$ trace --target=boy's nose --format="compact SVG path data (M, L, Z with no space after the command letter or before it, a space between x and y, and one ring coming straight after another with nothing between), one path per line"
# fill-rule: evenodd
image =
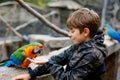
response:
M71 33L69 32L68 31L68 36L71 37Z

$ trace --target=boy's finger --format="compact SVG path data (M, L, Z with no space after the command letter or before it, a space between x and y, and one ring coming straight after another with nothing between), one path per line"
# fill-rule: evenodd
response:
M35 61L29 58L26 59L29 61L33 62Z

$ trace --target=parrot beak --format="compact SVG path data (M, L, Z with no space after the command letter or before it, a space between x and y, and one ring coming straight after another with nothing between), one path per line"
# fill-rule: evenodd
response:
M105 27L105 31L108 31L108 29L109 28Z
M41 49L43 49L45 47L42 45L38 47Z
M42 53L43 47L44 46L35 46L33 52L35 54L39 53L40 55Z

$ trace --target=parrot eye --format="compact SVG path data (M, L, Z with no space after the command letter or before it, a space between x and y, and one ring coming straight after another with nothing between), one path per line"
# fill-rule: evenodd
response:
M37 46L35 46L33 51L32 52L33 54L37 54L37 53L41 54L42 53L42 49L41 49Z
M32 50L34 51L31 53L36 54L39 53L37 54L42 54L43 52L43 50L41 49L36 51Z
M41 50L38 51L39 54L42 54L43 52L42 48Z
M43 49L41 49L37 52L35 53L42 54L43 54Z

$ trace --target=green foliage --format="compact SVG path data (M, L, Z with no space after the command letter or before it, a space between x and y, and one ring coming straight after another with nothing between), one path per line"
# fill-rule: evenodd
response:
M23 1L29 2L36 5L43 7L49 2L52 0L25 0Z

